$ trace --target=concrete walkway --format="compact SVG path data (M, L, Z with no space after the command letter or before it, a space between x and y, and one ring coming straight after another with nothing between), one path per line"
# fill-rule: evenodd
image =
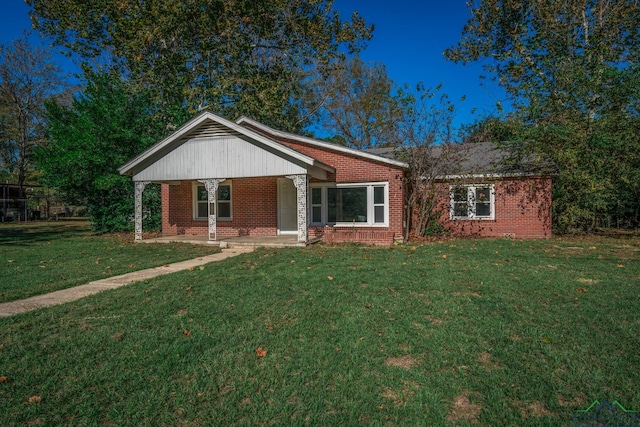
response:
M57 291L20 300L0 304L0 317L5 317L41 308L60 304L76 300L89 295L95 294L104 290L113 289L139 281L195 267L253 251L255 247L251 246L224 248L218 253L172 264L161 267L146 269L95 281L82 285Z

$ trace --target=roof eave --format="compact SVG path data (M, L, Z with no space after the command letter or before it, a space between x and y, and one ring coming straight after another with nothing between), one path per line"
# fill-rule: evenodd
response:
M485 179L517 178L530 177L538 177L547 176L549 175L544 173L526 172L510 172L508 173L481 173L455 174L439 175L434 178L437 180L442 180L446 181L453 180L478 179L484 178ZM427 179L426 177L422 177L422 179Z
M361 157L376 161L393 165L407 170L410 166L406 163L380 156L375 155L351 148L325 142L312 138L302 136L278 130L272 128L245 116L242 116L235 122L240 125L245 122L250 124L267 132L281 137L295 140L312 145Z

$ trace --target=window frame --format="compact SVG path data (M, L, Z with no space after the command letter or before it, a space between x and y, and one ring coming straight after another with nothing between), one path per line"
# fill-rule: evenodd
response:
M450 220L495 220L495 191L494 184L459 184L457 185L450 185L449 189L450 205ZM476 191L479 189L489 189L489 200L490 214L482 216L476 215L477 210ZM466 202L462 201L459 202L455 200L454 193L457 189L466 188L467 197ZM456 215L456 203L467 203L467 216Z
M326 197L325 196L325 192L322 187L318 186L310 186L310 201L309 205L310 207L309 224L322 224L324 217L323 213L325 202ZM320 202L314 204L313 197L314 190L320 190ZM314 208L320 208L320 221L314 221Z
M222 217L218 216L216 211L216 219L219 221L233 221L233 195L232 180L226 180L219 183L216 193L216 209L218 208L219 203L228 203L230 215L229 217ZM192 182L192 200L193 204L192 209L192 219L195 221L204 221L208 220L208 216L204 217L198 217L198 208L199 204L207 204L208 200L206 201L198 200L198 188L200 187L205 188L204 184L199 182ZM230 196L228 201L219 201L219 189L223 186L228 186L230 190Z
M310 184L308 221L310 226L363 227L389 227L389 182L383 182L342 183L314 183ZM367 222L328 222L329 215L328 188L358 188L364 186L367 190ZM383 203L374 203L375 199L374 192L376 187L382 187L384 190L384 198ZM384 222L375 222L375 206L384 206ZM321 204L316 204L312 203L312 195L313 189L321 189ZM321 206L321 222L313 221L313 207Z

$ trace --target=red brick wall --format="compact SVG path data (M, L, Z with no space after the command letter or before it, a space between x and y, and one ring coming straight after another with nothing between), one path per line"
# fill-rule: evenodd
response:
M336 227L327 226L323 227L310 227L310 237L322 237L322 240L327 243L362 243L374 245L389 245L403 236L396 234L385 227Z
M372 182L389 182L389 227L356 227L356 234L351 227L310 227L310 238L319 237L326 241L335 242L349 241L376 244L391 244L395 240L403 237L403 194L402 169L381 162L369 161L356 156L329 150L324 150L310 145L288 140L280 140L280 142L302 153L313 157L336 168L336 174L329 174L328 181L343 183ZM231 237L240 235L273 236L277 234L277 177L259 177L232 180L232 199L233 221L217 221L217 237ZM179 185L162 185L163 224L163 235L189 234L194 235L205 235L208 231L207 220L193 220L192 182L183 182Z
M326 227L322 231L314 230L309 235L324 235L323 240L336 242L349 241L377 244L391 244L396 239L401 239L403 235L403 221L404 217L403 206L403 169L386 163L366 159L338 151L320 148L294 140L268 135L279 142L335 168L337 173L328 175L328 181L340 183L377 182L389 182L389 227L355 227L361 234L345 233L346 229L351 231L354 227L332 227L333 236L328 236Z
M449 193L450 183L443 182L438 184L439 192L439 199L438 208L442 213L439 223L456 236L510 237L521 238L551 238L551 177L528 177L478 182L478 184L493 184L495 193L494 220L450 220L450 204Z
M277 177L258 177L231 180L232 190L232 221L217 220L217 237L232 237L249 235L254 236L273 236L277 234ZM184 181L177 185L162 184L162 235L206 235L208 231L208 220L193 220L193 198L192 181Z

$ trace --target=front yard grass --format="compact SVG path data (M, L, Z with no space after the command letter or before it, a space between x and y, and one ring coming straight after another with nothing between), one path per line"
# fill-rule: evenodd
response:
M217 247L198 246L183 244L134 244L132 235L108 235L98 236L91 233L87 222L75 221L71 222L45 222L21 224L5 224L0 226L0 303L24 298L86 283L95 280L193 258L218 251Z
M470 240L388 248L314 246L303 249L260 250L197 269L164 276L58 306L0 320L0 417L4 425L395 425L571 425L571 414L597 400L618 400L625 408L640 410L640 261L640 242L636 239L555 239L550 241Z

